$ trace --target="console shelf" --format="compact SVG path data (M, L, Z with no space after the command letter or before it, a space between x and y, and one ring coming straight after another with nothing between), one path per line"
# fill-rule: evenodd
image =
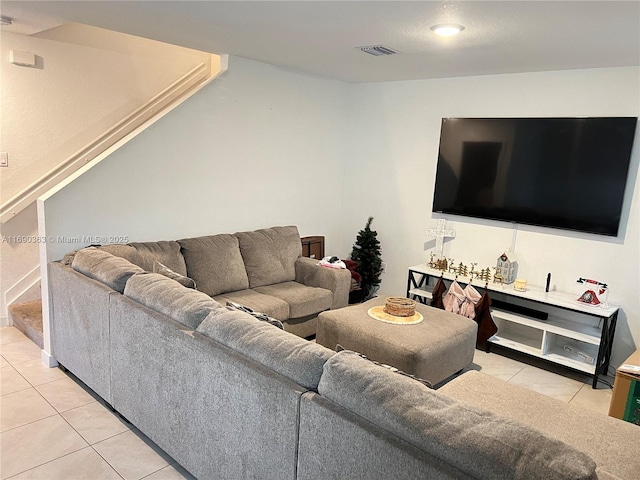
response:
M592 387L596 387L599 374L607 374L619 307L590 306L577 301L577 295L561 292L545 292L542 287L531 286L524 292L514 290L512 285L504 285L489 283L486 287L493 302L498 305L490 311L499 331L487 341L487 352L492 344L518 351L593 376ZM424 304L430 303L433 287L438 278L442 277L447 286L455 279L455 275L431 269L425 265L418 265L409 268L407 288L407 296ZM467 277L458 277L457 281L463 285L471 282L480 290L486 286L477 280L472 281Z

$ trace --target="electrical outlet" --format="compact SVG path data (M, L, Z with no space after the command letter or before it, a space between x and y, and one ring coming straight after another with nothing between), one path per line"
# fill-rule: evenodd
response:
M0 167L8 167L8 153L6 152L0 152Z

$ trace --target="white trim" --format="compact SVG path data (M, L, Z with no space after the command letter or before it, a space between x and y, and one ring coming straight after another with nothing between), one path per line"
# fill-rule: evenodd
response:
M5 304L7 308L17 300L25 293L40 281L40 268L38 264L28 273L15 284L5 291Z
M0 316L0 329L1 327L12 326L10 325L9 324L9 319L8 315L4 316Z
M42 313L43 325L43 348L41 352L41 357L42 361L45 366L56 366L51 363L56 362L53 355L51 331L50 296L48 278L47 243L42 241L39 245L40 264L39 266L41 282ZM46 227L44 201L38 198L37 205L37 218L39 235L46 235Z
M48 354L45 350L41 350L41 360L44 365L50 368L58 367L58 363L55 359L55 358Z

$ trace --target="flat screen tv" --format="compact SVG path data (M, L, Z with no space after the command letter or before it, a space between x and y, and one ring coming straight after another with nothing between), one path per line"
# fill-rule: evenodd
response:
M633 117L599 117L594 118L444 118L442 122L433 205L434 212L579 231L617 237L637 120Z

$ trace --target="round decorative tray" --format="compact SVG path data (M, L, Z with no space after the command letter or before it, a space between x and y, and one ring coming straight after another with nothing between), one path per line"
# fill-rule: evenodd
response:
M372 318L382 322L400 325L410 325L417 324L423 321L423 317L421 313L415 312L412 316L408 317L403 317L391 315L384 311L385 306L381 305L370 308L367 313Z

